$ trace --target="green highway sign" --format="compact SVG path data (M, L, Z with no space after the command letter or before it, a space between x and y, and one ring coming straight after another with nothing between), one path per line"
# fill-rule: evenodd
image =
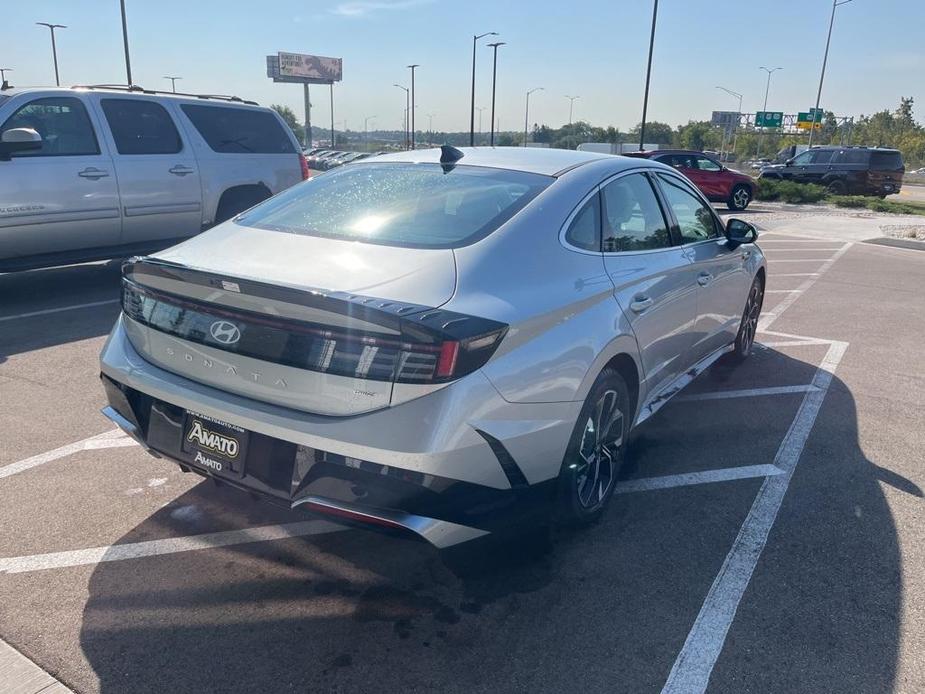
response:
M783 116L783 112L773 112L761 111L756 113L755 122L755 127L778 128L782 127Z
M797 123L814 123L812 122L820 123L823 119L823 109L810 109L810 112L798 112Z

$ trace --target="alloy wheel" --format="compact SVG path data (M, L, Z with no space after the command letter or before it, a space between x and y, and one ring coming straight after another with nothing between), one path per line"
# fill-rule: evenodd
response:
M763 289L759 281L755 281L752 286L746 303L741 330L740 347L741 354L749 354L753 344L757 330L758 321L761 311L763 300Z
M624 416L619 407L619 398L616 390L606 390L600 397L586 420L579 448L579 459L576 465L578 469L575 477L579 504L584 508L591 508L602 502L606 497L614 483L619 452L623 444Z
M745 209L750 201L750 195L748 189L740 186L733 194L733 202L738 209Z

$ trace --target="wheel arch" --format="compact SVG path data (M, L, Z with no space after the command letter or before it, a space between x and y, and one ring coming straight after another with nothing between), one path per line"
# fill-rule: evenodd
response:
M600 353L588 371L582 384L576 395L576 399L585 399L601 372L608 368L613 368L623 377L629 391L634 422L636 413L643 395L644 379L644 370L641 363L635 338L629 335L621 335L608 344L607 348Z
M218 200L213 223L217 224L272 196L272 191L263 181L255 183L241 184L230 186L223 191ZM240 209L236 209L235 202L245 205ZM235 211L231 214L225 214L229 208ZM219 218L224 214L224 218Z

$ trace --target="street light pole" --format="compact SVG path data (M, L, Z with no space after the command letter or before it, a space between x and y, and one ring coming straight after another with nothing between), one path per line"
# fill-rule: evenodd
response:
M476 111L477 109L479 113L479 121L478 132L481 136L482 132L482 112L487 109L484 107L476 107Z
M565 95L565 99L566 98L570 100L569 120L568 122L570 126L572 124L573 116L573 104L574 100L579 99L581 96L573 96Z
M372 116L364 117L364 151L369 151L368 142L368 122L377 117L374 115Z
M428 114L427 114L429 121L429 128L431 142L433 139L433 119L434 113L430 113Z
M51 35L51 40L53 52L53 58L56 82L56 86L60 86L60 82L56 50L55 29L58 28L67 28L66 25L62 25L43 22L36 22L37 25L45 26L49 28Z
M809 147L812 147L813 137L816 127L816 118L818 113L826 67L828 54L836 9L840 5L846 4L853 0L833 0L832 10L831 14L822 67L813 116L810 132L809 143Z
M172 92L176 94L176 90L175 85L176 80L182 79L182 77L174 76L164 76L164 79L170 80L172 84Z
M778 67L770 68L762 66L759 69L767 72L767 78L766 91L763 106L763 111L767 112L767 106L771 76L774 72L783 69L782 67ZM758 140L756 155L756 159L760 157L764 134L765 134L763 128Z
M525 122L524 133L524 138L523 147L527 147L528 132L529 110L529 106L530 94L536 91L543 90L545 89L541 87L531 89L526 92Z
M492 35L496 36L498 32L489 32L473 36L472 59L471 90L470 128L470 146L474 146L474 133L475 95L476 56L476 45L478 40L483 37Z
M127 24L125 6L125 0L120 0L121 13L123 36L125 58L127 78L127 83L130 87L133 83L132 80L128 40Z
M496 86L497 60L497 51L500 46L505 45L505 42L496 42L487 45L494 50L493 60L492 93L491 118L490 146L494 147L495 121L495 108Z
M647 109L651 72L652 61L658 8L658 0L654 0L650 39L645 87L644 94L644 99L641 124L640 129L640 140L639 151L644 151L645 130L647 114Z
M410 91L408 88L396 83L393 86L397 87L405 91L406 95L406 103L404 123L405 146L406 150L410 148L409 132L408 128L409 124L410 98Z
M415 64L407 66L411 71L410 105L409 111L410 125L410 149L415 150L415 126L414 119L415 99L415 68L420 66L418 64Z
M732 151L735 152L737 140L737 132L739 121L741 117L743 95L739 93L721 86L715 87L733 96L738 98L739 106L738 104L737 118L733 130L733 140ZM728 152L725 159L728 160Z

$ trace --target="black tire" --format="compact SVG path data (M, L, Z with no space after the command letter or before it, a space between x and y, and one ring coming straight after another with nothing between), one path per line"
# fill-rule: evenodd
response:
M764 290L764 282L762 276L756 276L750 288L739 329L735 339L734 348L731 357L733 361L740 362L748 358L752 352L758 322L763 304Z
M845 195L847 192L847 188L844 182L840 180L833 180L826 185L826 190L827 194L832 195Z
M589 525L599 520L612 496L617 477L623 462L632 417L628 388L622 376L614 369L606 368L598 377L591 389L581 410L567 448L560 472L556 517L561 524L569 526L582 526Z
M746 209L752 198L752 192L749 186L741 184L734 186L727 201L727 206L729 210L738 211Z
M229 219L270 197L270 192L264 187L254 185L226 191L221 198L216 213L214 223L216 225Z

